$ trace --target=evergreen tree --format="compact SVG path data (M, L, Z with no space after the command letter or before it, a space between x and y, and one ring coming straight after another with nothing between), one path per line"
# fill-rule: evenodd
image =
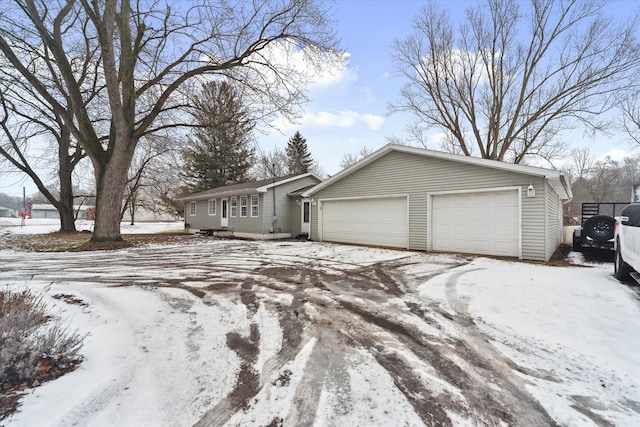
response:
M191 191L197 192L225 185L247 181L249 171L253 164L254 148L249 145L254 123L248 111L243 104L242 96L238 88L224 81L220 82L215 81L204 84L202 94L195 99L193 116L197 128L189 139L183 153L184 165L181 176Z
M313 161L311 155L308 151L307 143L305 137L304 139L298 130L290 140L289 140L286 148L286 152L288 161L288 170L290 174L300 174L309 172L310 168L312 167Z

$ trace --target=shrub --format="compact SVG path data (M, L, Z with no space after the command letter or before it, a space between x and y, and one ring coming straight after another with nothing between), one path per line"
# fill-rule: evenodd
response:
M67 371L81 360L79 353L84 337L64 326L60 319L47 316L48 308L41 296L37 296L31 290L14 291L4 288L0 293L0 383L3 389L17 387L23 384L31 385L36 378L52 379ZM59 374L48 374L52 369Z

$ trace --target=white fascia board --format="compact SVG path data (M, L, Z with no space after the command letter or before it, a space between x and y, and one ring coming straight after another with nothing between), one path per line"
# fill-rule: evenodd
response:
M259 187L256 190L259 192L265 193L269 189L280 185L298 180L307 177L313 177L320 181L322 180L315 174L309 172L304 174L298 175L282 180L269 184Z

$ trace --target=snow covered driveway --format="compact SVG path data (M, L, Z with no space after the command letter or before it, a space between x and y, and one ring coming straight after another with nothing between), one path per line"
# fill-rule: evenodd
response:
M480 258L386 250L309 242L263 242L185 238L185 245L155 246L108 252L58 253L28 253L0 250L0 285L18 288L26 286L44 291L56 314L89 335L82 351L86 359L76 371L29 391L17 414L2 422L9 426L57 425L180 426L184 425L281 426L498 425L640 425L640 304L633 290L613 279L611 266L555 267Z

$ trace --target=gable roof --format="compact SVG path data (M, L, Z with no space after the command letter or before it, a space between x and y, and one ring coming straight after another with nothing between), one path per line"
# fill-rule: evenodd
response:
M573 196L570 187L565 178L564 174L560 171L549 169L503 162L474 157L459 155L427 149L406 146L394 144L388 144L326 180L320 183L304 193L303 196L308 197L327 187L364 167L391 152L398 152L474 165L523 174L547 178L550 184L563 200L571 200Z
M282 177L272 178L261 180L223 186L177 198L178 201L210 199L211 198L260 193L266 193L271 188L275 187L304 178L309 177L315 178L319 182L323 181L319 177L312 173L306 173L298 175L289 175Z

